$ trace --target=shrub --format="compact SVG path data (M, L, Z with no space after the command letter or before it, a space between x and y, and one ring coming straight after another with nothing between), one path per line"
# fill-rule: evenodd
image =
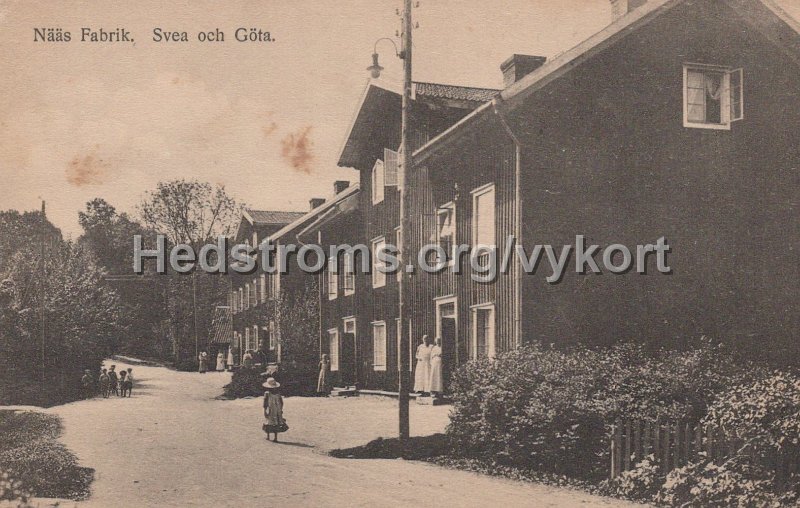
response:
M607 427L619 418L655 419L659 417L689 419L704 414L720 390L733 383L742 369L733 356L707 340L702 340L692 349L682 352L665 351L649 354L636 345L623 344L604 349L576 348L568 351L533 344L500 355L494 360L473 361L455 372L452 382L454 404L448 429L455 453L465 457L491 456L500 464L592 479L605 477L609 456Z
M265 380L260 374L259 370L255 368L241 368L233 372L232 378L230 383L224 386L224 392L223 397L231 399L250 397L256 397L263 396L265 391L262 385Z
M176 363L175 366L176 370L183 372L197 372L199 369L199 364L197 358L185 358Z
M0 504L12 506L16 508L28 508L32 506L29 502L32 496L24 487L22 482L14 478L6 471L0 469Z
M750 464L745 460L730 460L722 465L717 465L710 461L700 461L691 463L686 466L675 469L668 474L664 484L655 498L656 503L679 507L727 507L731 506L750 507L776 507L793 505L794 497L790 494L779 494L774 491L774 479L771 473Z
M9 411L0 411L0 463L9 475L7 479L15 487L10 490L12 494L22 486L9 479L14 478L23 480L26 489L38 497L82 499L88 496L90 484L93 478L93 469L78 467L76 457L57 440L61 430L60 421L57 416L31 412L18 413Z
M646 502L652 500L659 490L664 481L664 475L660 468L656 462L654 456L651 454L638 463L630 470L624 472L612 480L606 482L603 490L605 494L617 497L638 501L642 501Z

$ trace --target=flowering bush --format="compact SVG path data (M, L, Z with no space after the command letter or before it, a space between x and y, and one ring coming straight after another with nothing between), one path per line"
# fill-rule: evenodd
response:
M29 497L29 492L39 497L82 499L88 495L90 484L93 478L93 469L79 467L76 457L56 439L61 431L60 419L53 415L31 412L0 411L0 463L7 474L5 492L10 496L16 496L15 491L23 492L20 484L10 478L20 479L26 486L24 493Z
M731 506L750 507L777 507L793 505L794 497L791 493L776 493L774 479L772 473L755 466L744 460L733 459L721 465L708 461L694 462L670 472L660 490L654 499L657 503L677 507L727 507Z
M636 501L650 501L658 492L664 481L664 475L657 463L653 455L651 454L638 463L630 470L624 472L612 480L606 482L603 490L605 494Z
M609 456L607 425L621 418L654 419L658 417L692 419L704 414L719 392L741 379L739 372L745 371L732 355L704 338L690 350L681 352L663 351L652 354L635 345L623 344L604 349L577 348L570 350L561 350L534 344L499 355L496 359L471 362L455 373L452 382L454 404L448 431L455 452L466 457L490 456L500 464L586 478L600 479L606 475Z
M16 508L30 508L29 500L32 496L23 486L22 482L14 478L6 471L0 469L0 502L4 505L9 505Z

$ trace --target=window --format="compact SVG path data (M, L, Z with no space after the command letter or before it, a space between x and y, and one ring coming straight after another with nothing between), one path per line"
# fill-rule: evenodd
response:
M281 273L277 271L272 275L273 283L272 293L271 295L273 299L280 299L281 295Z
M344 266L343 289L344 295L352 295L355 291L355 267L354 252L344 252Z
M258 301L258 283L257 279L253 279L252 283L251 302L251 306L255 307L257 305Z
M237 305L238 311L242 311L244 308L243 288L239 288L238 293L238 301Z
M257 232L254 231L252 234L252 246L255 248L259 247L258 246L258 236Z
M481 246L496 247L495 224L495 191L494 184L490 184L472 191L473 197L473 224L472 228L473 236L473 247Z
M339 348L338 331L336 328L328 330L329 354L331 365L331 371L339 371Z
M372 324L373 336L373 369L377 371L386 371L386 325L384 321L380 321Z
M252 347L250 335L250 328L248 327L246 328L245 329L245 350L250 350L254 349Z
M472 358L493 358L495 355L495 311L493 303L472 308L472 333L473 337L472 352Z
M261 344L260 346L259 337L259 329L257 325L253 325L253 338L254 348L259 351Z
M235 291L231 291L230 295L229 296L229 304L231 308L232 313L234 314L237 312L236 303L237 294Z
M271 320L269 323L268 333L269 341L269 350L275 350L277 346L277 339L275 322Z
M338 295L338 261L336 257L330 257L328 265L328 281L327 285L328 295L328 299L331 300L336 299Z
M378 159L372 169L372 203L375 204L382 202L384 199L385 173L384 162Z
M261 274L260 277L260 292L261 302L263 303L267 301L267 291L266 274Z
M372 240L372 249L371 253L372 263L372 282L373 288L377 288L385 286L386 282L385 263L379 260L378 255L379 252L385 252L386 244L384 236Z
M684 68L684 108L683 115L685 127L716 129L730 129L730 123L743 119L744 114L743 87L743 69L732 70L724 67L695 64L686 64Z
M388 149L384 149L384 162L385 182L385 186L398 186L398 169L399 161L398 152Z
M441 206L437 210L437 238L439 247L445 252L445 258L440 260L440 262L450 264L454 261L456 244L455 204L451 202Z
M244 309L248 309L250 305L250 287L249 283L245 284L244 291Z

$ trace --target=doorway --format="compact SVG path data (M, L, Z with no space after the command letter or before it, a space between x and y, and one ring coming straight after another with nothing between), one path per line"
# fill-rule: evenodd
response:
M445 392L449 391L449 384L450 378L453 372L458 365L457 344L458 329L457 312L457 299L454 297L447 297L436 300L436 336L440 337L442 341L442 370Z
M355 318L345 318L343 321L343 332L341 344L340 365L340 374L342 382L345 386L355 386L357 382L356 367L357 363L356 358L356 323Z

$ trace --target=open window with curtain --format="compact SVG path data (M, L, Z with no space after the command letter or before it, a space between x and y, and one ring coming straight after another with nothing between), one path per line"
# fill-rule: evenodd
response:
M744 113L743 69L729 69L724 67L695 64L686 64L684 68L684 126L689 127L715 129L730 129L731 123L743 119Z

